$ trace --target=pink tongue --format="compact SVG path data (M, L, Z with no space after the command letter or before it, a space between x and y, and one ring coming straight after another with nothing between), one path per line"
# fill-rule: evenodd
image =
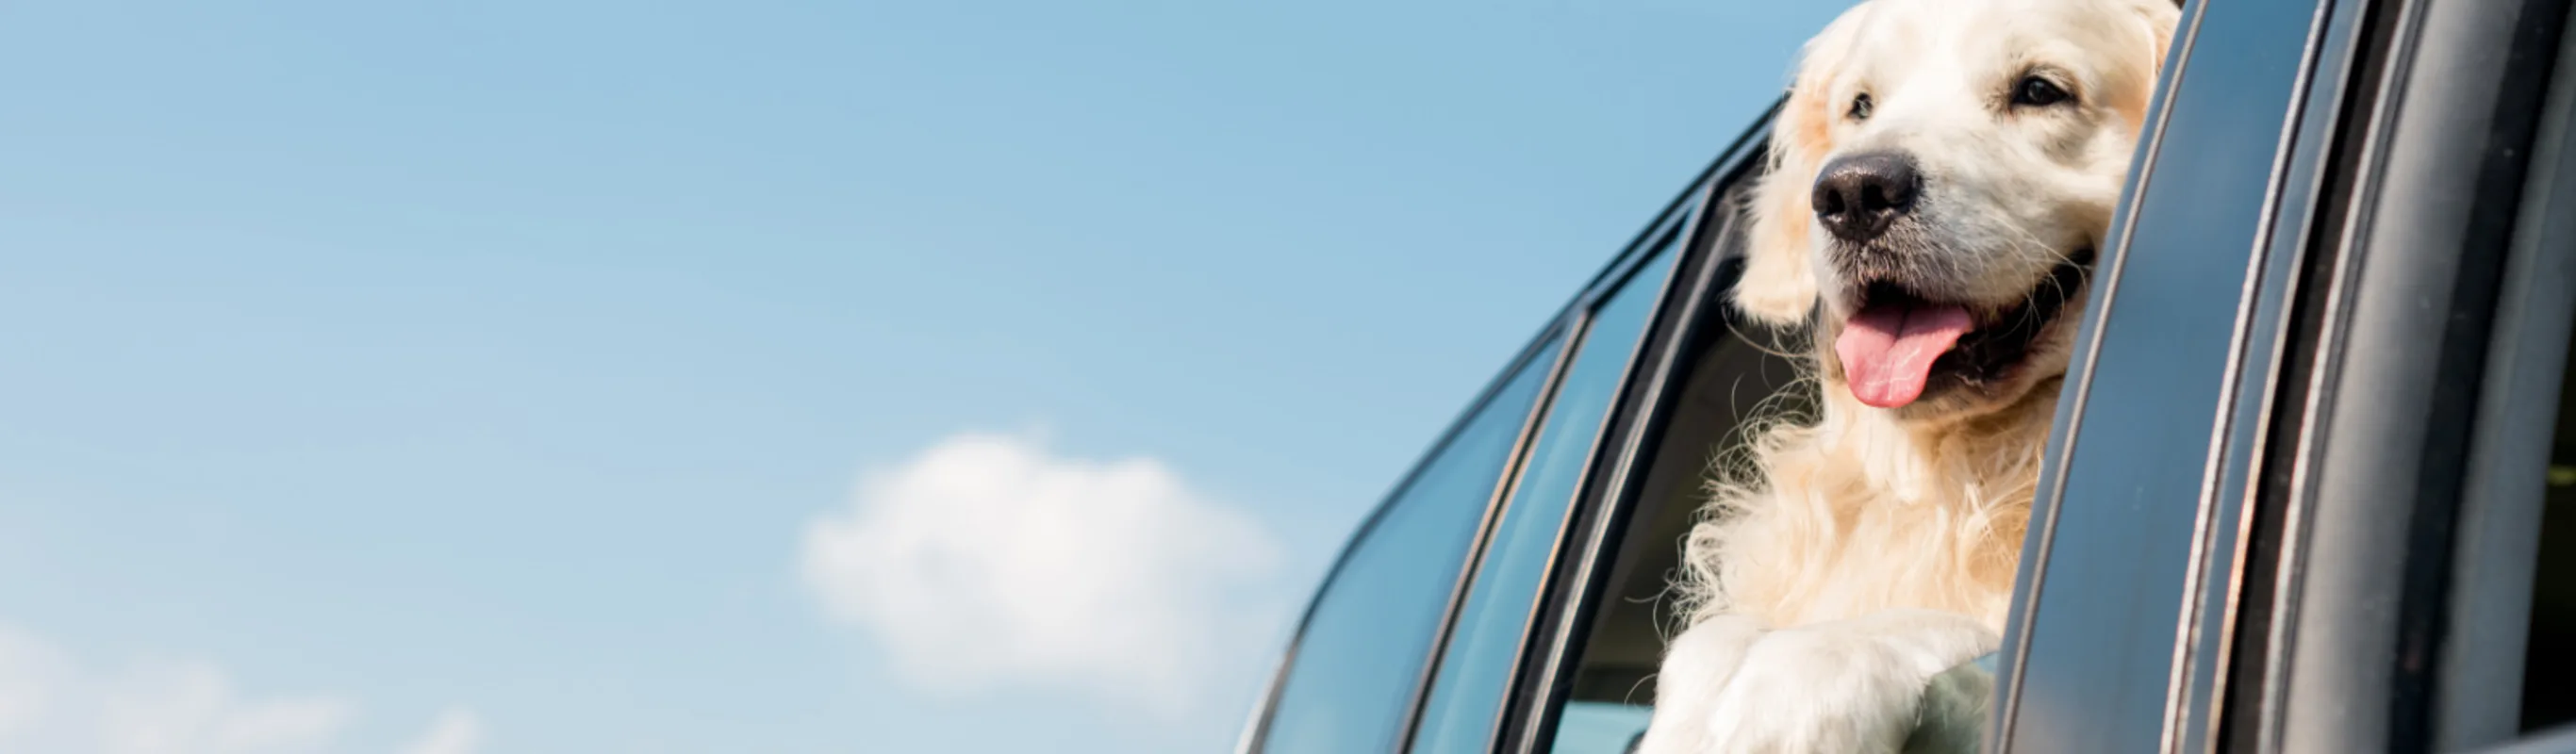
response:
M1887 305L1868 307L1851 319L1835 344L1854 397L1868 405L1881 408L1898 408L1916 400L1924 390L1933 362L1971 329L1971 320L1963 308L1954 305L1936 306Z

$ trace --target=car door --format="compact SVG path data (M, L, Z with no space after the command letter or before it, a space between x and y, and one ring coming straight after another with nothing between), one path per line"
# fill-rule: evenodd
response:
M2255 498L2275 542L2260 622L2236 630L2270 636L2239 674L2255 681L2230 690L2210 711L2231 749L2258 751L2576 750L2576 739L2525 740L2568 721L2565 666L2548 649L2566 638L2563 565L2563 538L2551 539L2550 467L2565 352L2569 202L2567 164L2569 89L2565 0L2474 0L2465 2L2390 2L2369 12L2384 41L2371 94L2377 106L2340 123L2359 150L2338 195L2348 219L2334 246L2317 249L2316 296L2302 303L2312 341L2299 413L2275 420L2301 429L2264 450L2288 473Z
M2567 334L2567 194L2558 188L2569 77L2558 74L2567 4L2562 0L2330 0L2314 2L2192 1L2103 267L2055 428L2002 664L1999 704L1988 748L1999 751L2465 751L2505 745L2558 720L2542 701L2564 678L2523 673L2547 638L2529 632L2566 626L2534 587L2565 588L2536 566L2551 481L2552 435Z

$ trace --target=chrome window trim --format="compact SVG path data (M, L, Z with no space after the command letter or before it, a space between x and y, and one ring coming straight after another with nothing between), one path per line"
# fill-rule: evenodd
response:
M2364 58L2370 0L2336 0L2319 4L2300 78L2276 153L2286 156L2287 167L2276 174L2265 209L2268 222L2259 233L2247 276L2220 406L2224 407L2213 443L2185 596L2162 752L2218 751L2227 696L2249 569L2268 443L2279 418L2298 418L2279 401L2299 396L2280 382L2299 354L2292 349L2302 283L2315 256L2308 251L2322 238L2333 238L2324 213L2337 204L2332 167L2347 142L2342 127L2354 74Z
M2373 195L2358 188L2374 179L2384 158L2384 119L2391 110L2392 72L2402 70L2409 46L2402 0L2392 0L2372 9L2390 29L2379 43L2380 60L2368 91L2357 94L2366 99L2366 111L2345 113L2342 128L2355 156L2339 195L2328 200L2343 206L2343 214L2332 235L2319 240L2312 263L2323 289L2315 292L2312 342L2306 353L2291 357L2305 360L2306 375L2297 387L2298 401L2289 434L2279 448L2265 448L2266 462L2288 465L2280 490L2257 490L2256 504L2278 508L2277 545L2269 566L2270 598L2265 604L2262 653L2234 659L2231 663L2259 674L2251 688L2237 689L2239 701L2222 702L2218 724L2246 727L2249 746L2256 751L2278 751L2280 744L2280 719L2290 658L2295 650L2298 603L2311 511L2307 503L2313 487L2317 442L2328 430L2323 409L2332 396L2345 330L2342 323L2357 259L2357 237L2375 209Z

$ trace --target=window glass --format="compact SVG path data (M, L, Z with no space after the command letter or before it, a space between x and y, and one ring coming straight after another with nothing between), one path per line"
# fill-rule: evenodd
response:
M1324 590L1299 641L1263 744L1268 754L1339 754L1387 750L1393 747L1465 561L1521 429L1562 346L1552 335L1397 495L1378 523L1364 534Z
M1665 236L1651 258L1598 309L1546 413L1526 463L1470 585L1467 599L1445 650L1412 752L1464 754L1489 750L1497 718L1516 666L1516 659L1569 510L1607 416L1673 264L1676 231Z

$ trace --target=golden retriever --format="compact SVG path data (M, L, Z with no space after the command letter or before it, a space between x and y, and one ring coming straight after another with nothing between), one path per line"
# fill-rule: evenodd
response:
M1747 263L1733 300L1750 318L1809 334L1819 401L1808 421L1779 422L1753 437L1742 472L1726 476L1688 542L1683 592L1690 625L1668 646L1642 754L1907 751L1934 676L1997 648L2045 439L2064 374L2093 256L2106 235L2179 11L2170 0L1869 0L1846 12L1806 45L1786 105L1773 126L1768 171L1752 193Z

